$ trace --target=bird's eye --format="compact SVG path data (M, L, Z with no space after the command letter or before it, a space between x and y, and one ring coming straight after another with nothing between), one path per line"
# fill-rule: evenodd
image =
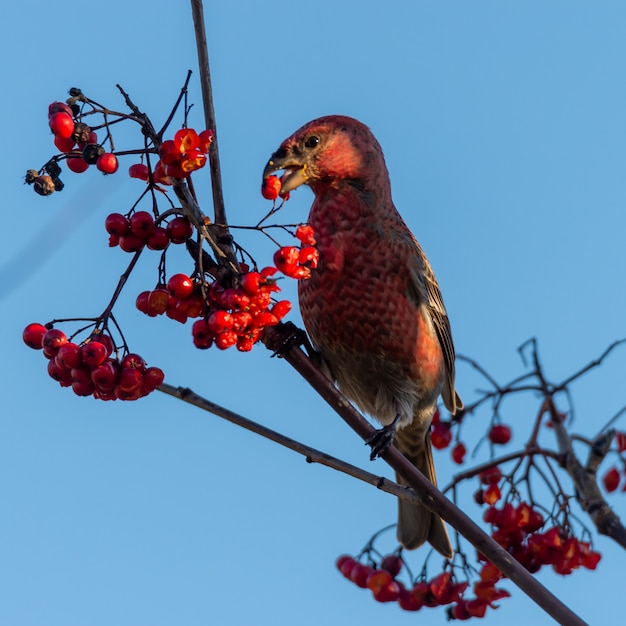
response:
M316 147L319 143L321 139L317 136L313 135L309 137L308 137L305 142L305 146L308 148L312 148Z

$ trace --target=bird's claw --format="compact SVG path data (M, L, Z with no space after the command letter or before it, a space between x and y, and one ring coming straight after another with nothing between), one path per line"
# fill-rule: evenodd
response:
M370 460L374 461L377 457L381 457L387 450L392 443L395 435L395 424L392 423L382 428L377 430L364 442L371 447Z
M282 357L290 351L294 347L303 346L308 350L310 343L305 331L299 328L291 322L285 322L277 326L271 327L271 343L266 340L266 344L273 352L272 356ZM269 339L269 333L266 333L266 337Z

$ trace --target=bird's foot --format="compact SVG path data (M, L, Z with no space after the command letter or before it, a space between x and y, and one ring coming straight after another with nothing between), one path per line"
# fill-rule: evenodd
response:
M310 343L305 331L299 328L291 322L286 322L266 329L266 344L273 352L272 356L283 357L291 349L298 346L303 346L310 357L310 351L315 352Z
M389 424L377 430L364 442L371 447L370 460L374 460L378 457L382 456L392 444L398 424L400 420L400 415L397 415L395 419Z

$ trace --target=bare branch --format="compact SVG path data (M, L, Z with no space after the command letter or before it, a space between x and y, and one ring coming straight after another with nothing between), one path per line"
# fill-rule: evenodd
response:
M159 387L159 391L202 409L245 429L275 442L305 456L307 462L321 464L346 474L376 487L397 497L421 504L421 499L414 490L400 485L382 476L373 474L346 462L286 436L225 408L197 394L188 388L176 387L164 383Z

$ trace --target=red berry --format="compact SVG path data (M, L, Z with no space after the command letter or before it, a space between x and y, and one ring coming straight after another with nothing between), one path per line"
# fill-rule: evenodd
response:
M174 143L181 154L182 153L187 153L200 147L200 138L195 130L188 128L184 128L177 131L174 136Z
M237 344L237 337L236 333L228 330L224 330L216 334L215 339L215 344L219 349L224 350L232 346Z
M488 468L479 473L479 477L481 484L487 484L497 483L501 480L502 476L501 471L498 466L493 466L495 467Z
M166 165L173 165L177 163L181 160L182 154L181 152L173 140L165 140L161 145L159 149L159 156L162 163Z
M87 366L91 368L97 367L104 362L107 357L107 350L104 344L103 344L98 341L90 341L81 347L82 362Z
M178 216L171 220L167 225L167 232L172 242L176 244L182 244L193 235L193 228L187 217Z
M165 167L173 167L164 165L160 159L154 167L153 174L152 172L153 179L156 183L166 185L172 185L172 181L170 177L166 172Z
M67 138L55 137L54 141L54 145L58 148L60 152L67 153L71 152L75 145L75 140L71 137Z
M492 505L496 503L501 497L501 492L499 487L497 484L493 483L486 488L483 493L483 499L485 503Z
M73 382L71 385L72 389L76 395L82 397L86 397L92 395L95 390L95 386L91 380L87 381L81 382Z
M454 446L451 453L453 461L458 464L462 464L464 462L464 458L466 454L466 447L461 441Z
M129 170L129 175L131 178L135 178L146 181L149 179L149 170L146 165L141 163L130 165Z
M168 247L170 243L170 239L166 229L160 226L156 226L154 230L146 242L147 247L152 250L164 250Z
M287 300L283 300L278 302L272 307L271 312L279 321L283 319L291 310L292 306L291 302Z
M616 490L619 486L620 482L620 473L616 467L612 467L605 473L602 479L603 484L607 492L612 492Z
M183 299L188 298L193 292L194 284L190 277L185 274L180 273L172 275L167 283L167 288L176 298Z
M72 369L80 366L82 362L82 354L80 346L72 342L68 342L60 347L55 358L55 361L58 366L67 369Z
M130 226L129 220L123 215L119 213L110 213L105 220L105 228L108 233L112 235L122 236L127 234L129 232Z
M82 173L89 168L89 163L85 162L82 156L68 156L66 162L68 169L75 173Z
M37 323L31 323L24 329L22 337L25 344L33 349L43 349L42 341L48 329L44 325Z
M119 245L122 250L129 253L133 252L137 252L143 248L146 241L130 232L128 234L119 237Z
M96 168L105 174L112 174L116 172L119 166L118 158L112 153L103 153L98 159L96 163Z
M384 557L380 564L380 568L385 570L389 572L394 578L399 574L402 568L403 564L401 557L396 554L392 554Z
M355 563L351 568L347 577L359 587L362 588L367 588L367 579L374 569L364 564L359 562L355 562Z
M185 154L182 159L180 165L182 171L185 175L205 166L207 159L207 155L198 149L195 149Z
M142 373L138 370L132 367L127 367L120 370L117 387L123 391L127 392L131 392L140 388L142 383Z
M241 352L249 352L252 348L255 342L255 339L251 337L246 335L247 336L238 336L237 341L237 349Z
M265 282L265 278L258 272L249 272L242 275L240 281L241 287L246 294L250 296L256 295L261 287Z
M448 447L452 439L452 433L448 422L439 422L434 424L431 429L431 441L434 448L440 450Z
M300 251L296 246L285 246L276 251L273 258L276 268L287 276L292 276L298 264Z
M615 439L617 444L618 452L624 452L626 449L626 432L624 432L618 431L615 436Z
M156 367L148 367L143 374L143 388L148 392L154 391L157 388L163 383L164 379L164 373L160 368Z
M155 227L153 215L146 211L137 211L129 218L130 230L134 235L145 241L153 234Z
M297 227L295 233L295 237L300 240L303 244L308 245L315 245L314 230L310 225L301 225Z
M225 330L230 330L233 325L233 318L231 314L223 310L216 310L208 317L208 327L212 333L216 334Z
M115 344L110 336L102 332L95 332L91 335L91 339L96 340L103 344L106 349L107 357L110 356L115 348Z
M52 356L56 356L60 347L68 342L67 338L64 332L60 330L52 328L52 329L46 331L42 339L42 346L46 352Z
M200 132L199 137L199 148L202 152L207 153L209 152L210 146L213 140L213 131L208 129Z
M335 564L338 570L347 578L349 578L351 570L357 562L352 556L345 554L337 557Z
M151 292L148 298L148 308L156 315L162 315L167 309L169 298L169 293L166 289L158 288Z
M299 255L299 263L313 269L317 268L319 260L319 251L315 247L311 246L305 246L301 248Z
M366 587L375 592L388 586L393 580L392 575L386 570L373 570L368 577L366 583Z
M278 196L280 192L282 184L279 178L275 175L271 175L263 179L261 193L263 197L269 200L275 200Z
M49 126L55 136L64 139L70 138L74 131L75 124L71 115L64 111L60 111L51 115L49 118Z
M118 367L115 361L110 360L106 360L91 371L91 379L95 386L100 389L107 390L112 389L116 385L118 373Z
M488 434L488 437L491 442L495 444L502 445L508 443L510 440L512 435L510 427L506 425L502 424L497 424L492 426Z
M123 368L132 368L137 370L143 373L146 368L146 363L144 359L140 355L133 353L127 353L123 358L120 365Z
M63 386L70 386L72 383L72 379L71 370L66 369L68 368L61 367L57 364L55 359L48 360L47 369L48 375L54 380L58 382Z

